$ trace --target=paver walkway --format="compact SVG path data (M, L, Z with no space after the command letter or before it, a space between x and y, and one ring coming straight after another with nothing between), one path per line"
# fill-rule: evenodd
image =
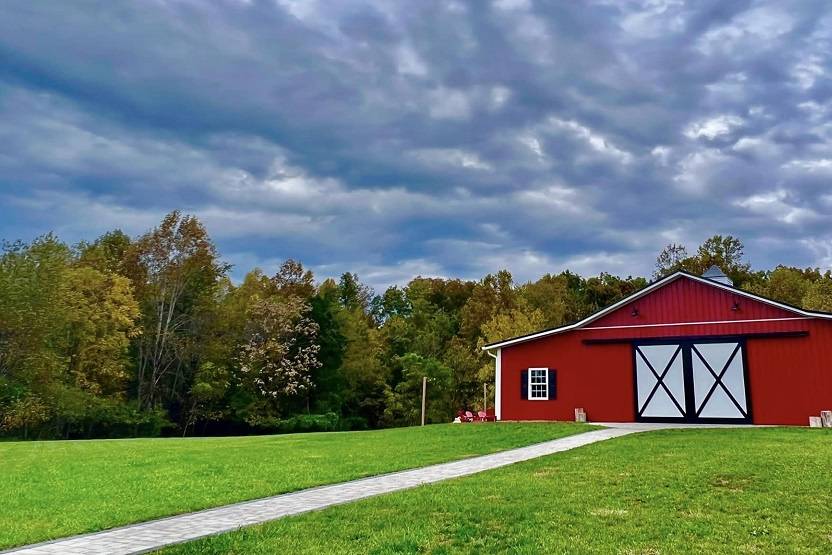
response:
M610 439L642 431L638 428L607 428L487 455L299 491L251 501L136 524L14 549L3 553L39 555L105 554L109 555L142 553L170 545L273 520L283 517L324 508L369 497L472 474Z

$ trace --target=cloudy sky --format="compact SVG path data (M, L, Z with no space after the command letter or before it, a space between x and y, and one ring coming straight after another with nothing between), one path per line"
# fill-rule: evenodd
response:
M750 261L759 269L782 263L828 267L832 264L832 78L832 8L827 1L657 0L544 1L506 0L369 2L278 0L87 2L7 0L0 7L0 238L27 240L51 230L72 242L118 227L134 235L153 227L165 213L177 207L202 219L237 275L256 265L270 271L285 257L299 258L321 277L352 269L377 288L421 274L473 278L506 266L521 280L568 268L583 273L651 274L657 252L671 240L694 247L712 233L735 234L745 241Z

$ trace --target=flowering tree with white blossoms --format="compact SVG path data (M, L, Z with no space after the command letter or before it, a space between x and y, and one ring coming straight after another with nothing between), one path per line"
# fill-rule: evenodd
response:
M308 316L311 308L304 298L294 295L278 295L256 300L249 309L245 340L240 349L239 360L240 377L262 396L277 402L281 399L298 396L312 388L311 372L322 364L318 360L319 347L317 343L318 325Z

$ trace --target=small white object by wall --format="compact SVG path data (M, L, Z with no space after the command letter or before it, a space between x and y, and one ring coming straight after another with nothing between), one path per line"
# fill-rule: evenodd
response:
M809 427L812 428L818 428L822 427L822 421L820 417L818 416L810 416L809 419Z
M826 410L820 413L821 418L823 427L832 428L832 411Z
M576 408L575 411L575 422L579 422L584 423L587 421L586 414L583 408Z

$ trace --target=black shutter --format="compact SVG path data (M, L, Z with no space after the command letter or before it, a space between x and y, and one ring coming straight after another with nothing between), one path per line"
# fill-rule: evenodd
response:
M521 399L528 400L528 370L521 370Z
M556 381L557 373L555 369L548 369L548 400L555 400L557 397L557 388Z

